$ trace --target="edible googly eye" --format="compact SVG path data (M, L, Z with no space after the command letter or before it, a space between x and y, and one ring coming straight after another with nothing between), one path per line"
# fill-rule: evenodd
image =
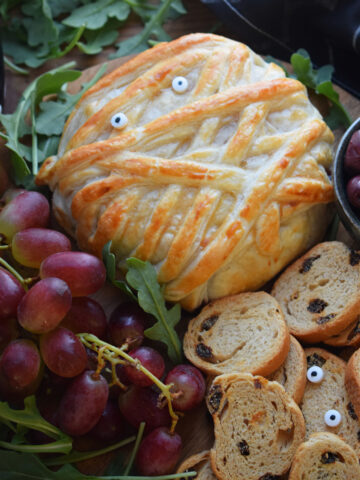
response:
M314 365L307 370L307 378L310 382L314 383L318 383L322 381L324 377L324 372L322 368Z
M188 82L186 78L184 77L179 76L175 78L174 78L172 82L172 87L174 91L178 93L182 93L186 91L188 87Z
M118 128L119 129L123 128L127 125L128 121L126 115L120 112L113 115L113 117L111 119L111 124L114 128Z
M327 426L328 425L330 427L335 427L339 425L342 419L340 412L339 412L336 410L331 409L326 412L324 416L324 420Z

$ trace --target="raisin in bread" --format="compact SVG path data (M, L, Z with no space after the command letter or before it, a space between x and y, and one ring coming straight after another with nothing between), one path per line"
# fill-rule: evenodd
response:
M311 435L309 440L301 444L297 450L294 458L289 477L289 480L360 480L360 469L358 457L352 448L347 444L337 435L327 432L319 432Z
M346 363L338 357L321 348L304 349L307 360L308 368L315 366L321 367L324 374L323 380L318 383L314 383L307 381L302 402L300 406L305 420L306 428L306 438L309 438L311 434L323 431L327 431L337 434L353 448L358 456L360 453L360 424L353 404L345 389L345 375ZM337 426L329 426L325 423L324 414L330 410L335 410L341 414L341 423Z
M241 374L226 374L216 377L208 395L208 406L213 417L214 423L215 443L210 455L212 468L217 477L221 480L257 480L261 478L277 478L287 472L291 465L292 459L298 446L303 442L305 434L304 419L298 406L279 383L270 381L260 376L253 376L247 373Z
M276 282L272 290L272 294L279 302L281 306L291 333L299 339L311 343L321 341L341 332L355 320L360 308L360 252L356 252L350 249L343 243L334 241L322 243L317 245L285 270Z
M189 361L208 374L213 375L219 375L224 373L247 372L254 374L268 375L276 370L285 360L289 351L290 341L288 330L281 310L276 300L265 292L256 292L252 293L245 293L217 300L204 307L199 315L190 321L184 340L184 352Z
M203 451L203 452L193 455L185 460L180 466L177 471L177 473L182 473L188 471L196 471L197 475L191 479L202 480L216 480L217 478L213 472L211 468L210 457L210 451Z
M303 349L299 342L292 336L290 336L290 349L287 357L284 363L273 373L268 378L269 380L276 381L282 385L287 393L292 397L297 404L301 403L306 383L307 364L305 354Z
M360 315L358 315L354 321L345 329L338 334L328 338L324 342L325 344L336 347L356 347L360 346Z

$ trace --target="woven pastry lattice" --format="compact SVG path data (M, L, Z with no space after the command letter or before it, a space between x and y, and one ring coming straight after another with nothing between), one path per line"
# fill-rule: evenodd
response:
M100 255L103 245L110 240L120 268L127 257L134 256L150 261L157 267L159 281L165 285L165 295L170 300L180 300L186 308L192 308L209 299L240 291L259 287L316 238L324 222L324 204L332 200L333 192L326 170L330 165L332 135L309 100L302 84L286 77L278 66L267 63L242 44L215 35L193 34L154 48L140 55L102 79L83 97L67 122L57 157L52 157L45 162L38 176L38 183L48 183L54 192L53 206L60 223L77 238L80 247ZM122 130L113 128L111 118L120 112L126 115L128 123ZM185 78L188 84L186 92L174 92L171 81L178 76Z

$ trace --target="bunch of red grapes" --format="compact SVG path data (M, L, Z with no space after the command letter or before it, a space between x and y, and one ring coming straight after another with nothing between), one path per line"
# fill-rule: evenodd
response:
M144 330L149 324L149 318L138 305L131 303L120 304L111 315L108 321L101 305L89 296L98 291L105 283L106 273L103 263L96 256L72 250L70 240L60 232L46 228L49 222L50 208L46 197L36 192L10 189L3 197L0 217L1 251L10 252L13 262L36 271L35 278L24 281L13 269L0 267L0 399L16 404L29 395L36 394L38 406L44 418L72 437L89 435L106 444L117 442L132 428L138 428L142 421L146 423L145 436L138 451L136 462L139 473L146 475L161 475L171 472L179 459L181 448L181 437L176 433L170 431L171 419L167 406L161 405L161 398L151 379L131 364L117 365L117 376L126 389L121 390L117 385L112 386L107 370L99 371L96 354L86 348L76 334L87 332L118 347L127 344L130 356L137 360L155 376L171 387L173 409L180 411L190 410L202 401L205 391L205 384L202 374L192 365L177 365L165 375L165 363L161 354L153 348L144 345Z
M360 130L357 130L352 136L349 142L345 155L345 159L344 163L345 169L347 174L351 177L347 184L346 188L348 200L351 205L355 208L358 213L360 212Z

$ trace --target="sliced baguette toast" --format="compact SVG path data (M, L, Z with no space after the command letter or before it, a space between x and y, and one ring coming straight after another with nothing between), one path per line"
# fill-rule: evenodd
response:
M287 472L290 466L297 447L303 442L305 433L304 419L298 406L278 382L271 382L260 376L253 376L247 373L239 374L223 374L215 378L207 399L208 407L213 417L214 423L215 442L210 454L212 469L220 480L253 480L277 478Z
M269 380L276 381L282 385L287 393L292 397L297 404L301 402L305 388L306 382L307 366L305 354L303 349L299 342L292 336L290 336L290 349L287 357L284 363L273 373L268 378Z
M202 480L217 480L217 478L213 472L211 468L210 457L210 451L203 451L188 458L181 464L176 473L182 473L188 471L196 471L197 475L191 479Z
M285 270L277 280L272 290L272 294L280 303L291 334L303 341L310 343L318 342L338 334L349 326L357 317L360 307L360 253L350 249L343 243L334 241L322 243L317 245Z
M220 375L224 373L247 372L254 374L268 375L275 371L285 360L289 351L290 343L290 336L282 313L277 301L266 292L252 292L240 294L214 301L204 307L200 314L190 321L184 340L184 352L189 361L206 373L212 375Z
M321 479L332 480L360 480L360 468L358 458L354 450L337 435L327 432L319 432L311 435L308 441L301 444L297 450L294 458L289 476L289 480L317 480Z
M308 439L312 433L327 431L338 435L353 448L358 456L360 455L360 424L352 403L345 389L345 375L346 363L338 357L321 348L310 348L305 350L305 354L307 359L308 368L314 365L321 367L324 373L324 379L319 383L312 383L307 381L303 398L300 407L304 416L306 427L306 438ZM339 425L335 427L331 427L326 424L324 418L325 413L330 410L337 410L341 415L342 419Z
M346 367L345 378L345 384L347 392L350 398L357 416L360 418L360 348L353 353L348 362ZM360 435L359 440L360 442Z
M360 346L360 316L358 315L354 321L345 329L338 334L328 338L324 342L325 344L336 347L354 347L356 348Z

